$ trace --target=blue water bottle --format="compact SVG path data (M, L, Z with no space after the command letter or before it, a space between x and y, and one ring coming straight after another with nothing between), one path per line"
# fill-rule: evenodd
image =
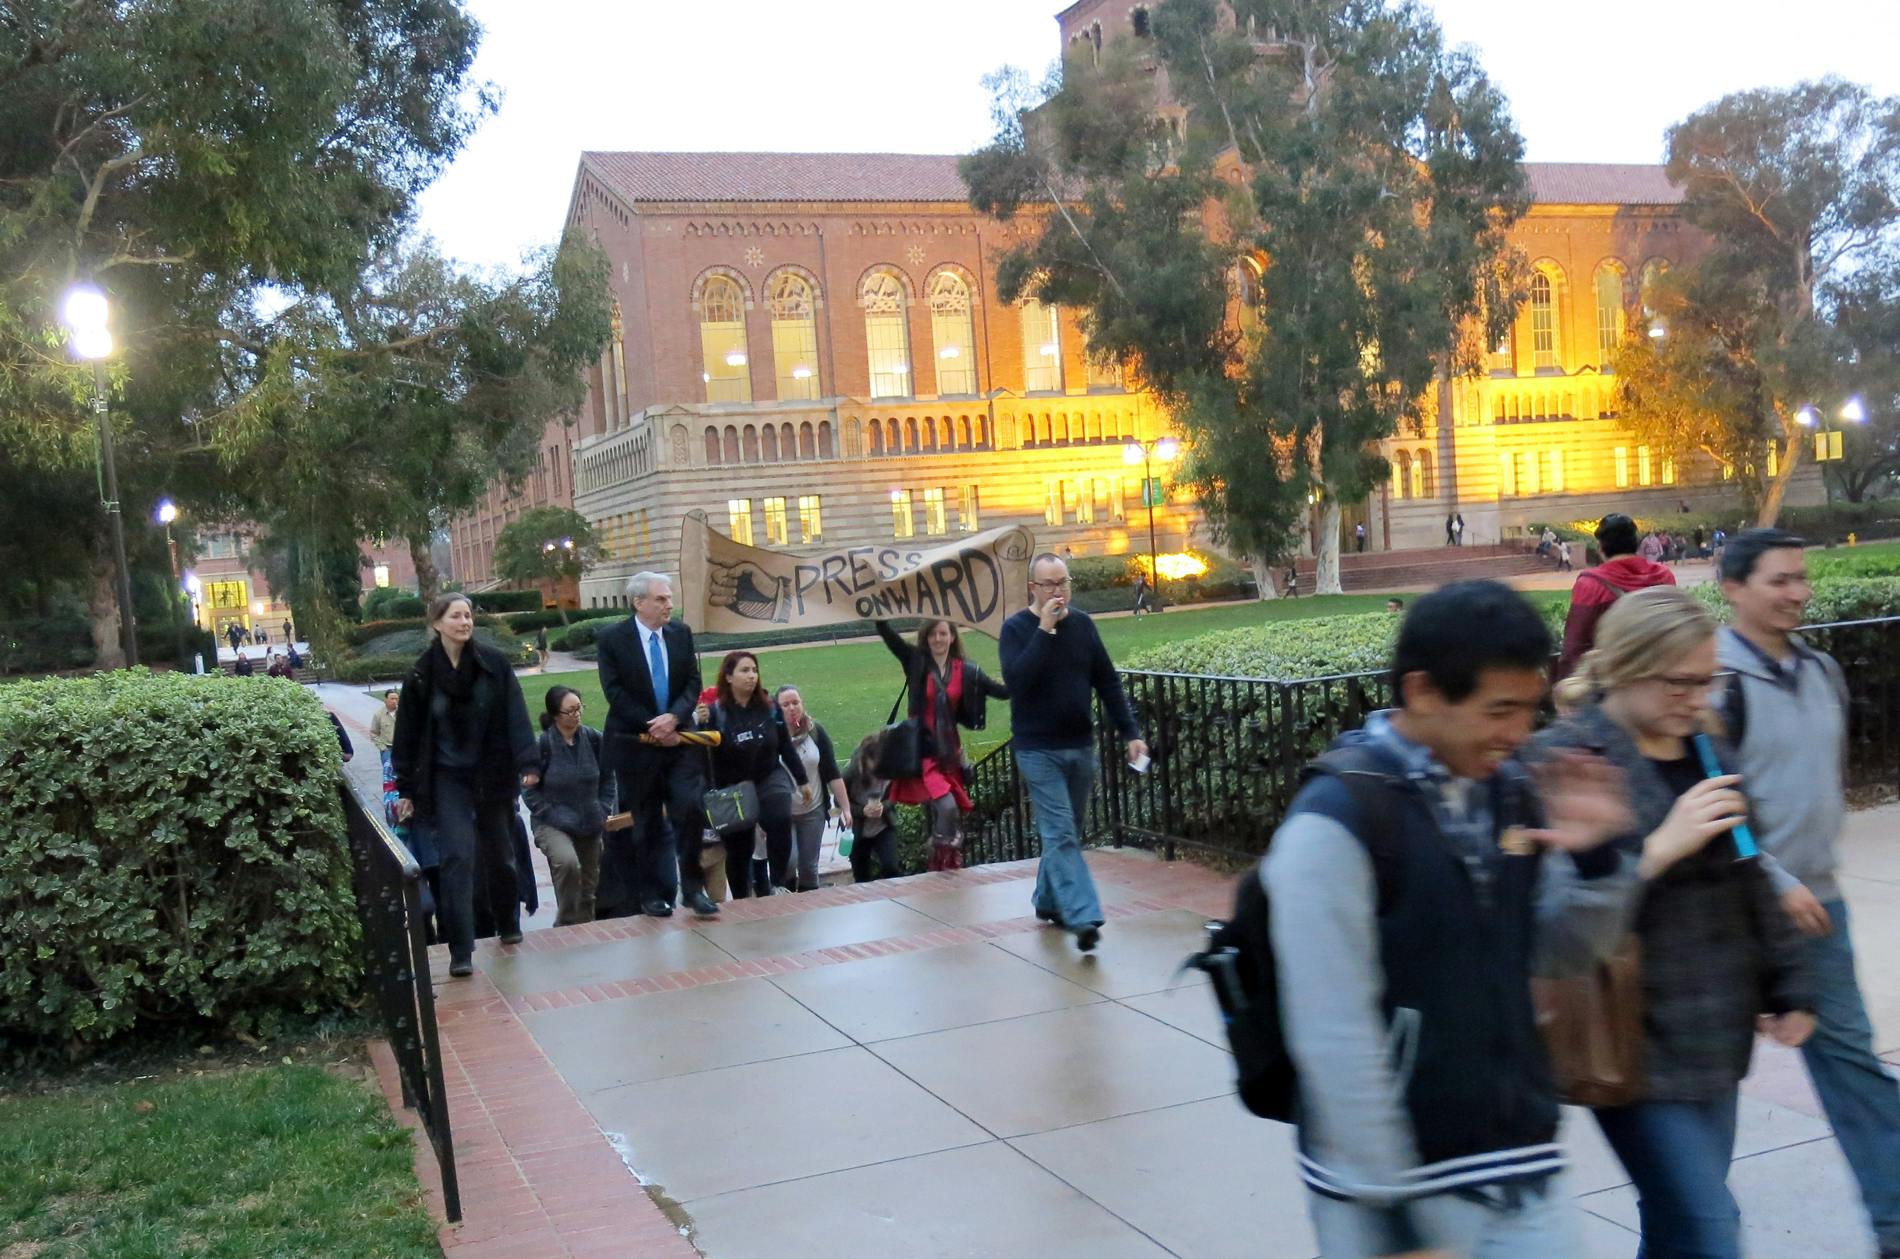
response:
M1705 733L1698 733L1692 736L1691 741L1698 755L1706 778L1724 777L1725 772L1721 766L1710 738ZM1734 827L1730 833L1735 846L1738 860L1746 860L1756 858L1759 852L1756 842L1747 823L1743 822Z

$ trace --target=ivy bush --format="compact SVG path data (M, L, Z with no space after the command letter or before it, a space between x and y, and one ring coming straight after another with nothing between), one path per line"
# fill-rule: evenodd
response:
M228 677L132 671L0 686L0 972L0 1036L86 1047L148 1025L200 1021L223 1028L255 1027L288 1010L314 1013L349 1001L359 976L358 935L338 788L339 747L319 701L303 688Z

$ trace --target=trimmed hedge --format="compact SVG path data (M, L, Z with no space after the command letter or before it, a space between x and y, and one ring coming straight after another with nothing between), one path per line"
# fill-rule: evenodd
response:
M1819 577L1812 582L1813 594L1808 606L1806 622L1815 625L1900 616L1900 577ZM1692 588L1692 594L1705 604L1724 624L1731 619L1732 612L1717 583L1709 582Z
M534 612L542 610L544 605L543 598L539 591L514 591L494 590L468 595L476 611L493 614L517 612Z
M320 703L304 688L232 678L134 670L0 687L0 933L0 1033L7 1037L91 1046L150 1024L202 1021L226 1029L258 1026L282 1011L319 1012L351 1001L359 976L358 934L338 787L339 747Z

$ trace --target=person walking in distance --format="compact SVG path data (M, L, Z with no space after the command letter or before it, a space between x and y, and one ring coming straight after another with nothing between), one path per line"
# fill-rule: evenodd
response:
M1536 789L1513 755L1530 738L1545 692L1551 638L1537 609L1500 582L1471 580L1446 586L1413 602L1399 630L1390 670L1399 707L1375 714L1314 762L1261 862L1285 1045L1297 1076L1299 1163L1323 1259L1424 1254L1463 1259L1579 1259L1569 1203L1556 1178L1564 1165L1555 1085L1533 1006L1530 977L1584 974L1616 950L1639 887L1709 840L1712 827L1662 828L1643 838L1641 856L1625 856L1610 840L1631 828L1617 771L1592 754L1563 753Z
M537 748L541 768L540 783L524 795L533 821L533 841L547 857L557 902L556 926L570 926L595 920L603 832L614 806L613 776L602 769L604 739L600 732L583 724L583 699L574 689L559 685L547 689Z
M1665 566L1638 554L1639 540L1636 524L1627 514L1612 513L1603 517L1594 533L1604 560L1598 565L1580 572L1574 581L1555 680L1560 681L1573 671L1594 642L1596 623L1612 603L1629 591L1676 583L1674 573Z
M392 753L400 822L416 817L428 823L440 854L441 914L449 946L451 976L471 975L478 861L494 927L503 945L520 942L518 874L514 856L514 823L518 789L540 781L534 736L518 681L504 654L474 640L474 610L466 594L439 595L429 606L431 642L412 667L400 694Z
M1457 544L1456 527L1456 517L1449 513L1445 522L1445 545L1449 547Z
M1733 673L1718 698L1742 776L1755 805L1754 828L1770 880L1798 930L1816 1001L1817 1028L1801 1049L1819 1099L1857 1181L1883 1259L1900 1256L1900 1086L1875 1053L1872 1028L1857 978L1846 903L1837 879L1838 841L1845 822L1844 786L1849 704L1845 675L1834 658L1807 645L1798 635L1811 593L1801 538L1780 530L1756 529L1729 536L1722 551L1718 575L1735 617L1718 635L1718 664Z
M1367 531L1364 522L1357 522L1354 530L1355 538L1355 548L1357 553L1363 553L1366 547Z
M393 768L391 758L400 694L394 688L384 691L382 707L372 716L369 729L372 742L379 753L385 781L391 780Z
M635 615L598 635L598 670L609 709L604 728L608 769L615 775L619 807L633 815L633 827L606 832L597 910L602 918L642 913L656 917L670 916L684 876L687 902L700 915L718 912L704 892L700 861L704 752L683 745L678 733L690 729L702 679L691 628L673 620L673 589L670 577L651 571L634 574L626 586Z
M1106 648L1089 615L1069 607L1071 579L1062 558L1047 552L1035 556L1030 568L1029 607L1010 615L1000 632L1000 656L1011 705L1014 757L1031 799L1042 851L1032 903L1037 916L1075 934L1077 947L1086 953L1097 947L1104 919L1099 898L1081 849L1081 830L1095 771L1095 742L1092 718L1093 700L1098 697L1125 746L1129 762L1146 770L1148 750Z

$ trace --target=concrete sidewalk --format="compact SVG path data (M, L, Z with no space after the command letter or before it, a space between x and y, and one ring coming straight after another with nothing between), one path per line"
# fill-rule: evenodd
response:
M1286 1127L1249 1118L1236 1103L1211 995L1175 967L1199 941L1203 919L1229 907L1231 881L1196 866L1107 849L1089 854L1110 916L1100 952L1088 958L1030 917L1031 862L731 904L717 921L631 919L537 932L513 950L483 942L472 981L447 981L445 956L436 959L440 1014L467 1221L441 1235L457 1259L486 1255L827 1256L1181 1256L1185 1259L1302 1259L1315 1253ZM1733 1180L1755 1259L1871 1254L1852 1184L1794 1052L1763 1046L1745 1090ZM1900 1052L1900 805L1854 817L1845 879L1865 986L1884 1051ZM1592 1259L1627 1259L1636 1249L1634 1194L1588 1117L1569 1115L1565 1132L1576 1163L1568 1181Z

